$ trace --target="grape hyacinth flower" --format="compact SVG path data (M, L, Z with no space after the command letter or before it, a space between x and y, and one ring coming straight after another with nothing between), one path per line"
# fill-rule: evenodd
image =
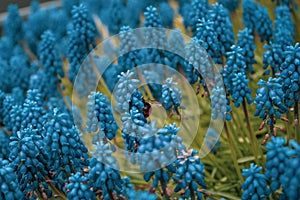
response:
M0 150L0 160L3 160L8 159L9 153L9 144L10 140L9 138L10 136L5 132L1 129L0 130L0 141L1 145Z
M264 6L259 6L257 10L255 10L254 14L256 18L255 23L255 28L257 31L260 38L261 42L266 41L270 41L270 40L273 35L273 26L272 21L269 16L267 8Z
M174 164L175 159L176 161L177 152L185 150L186 148L182 143L182 137L176 136L180 129L176 127L176 123L168 125L163 128L157 131L157 135L151 135L154 133L151 133L145 137L141 138L140 145L137 152L141 154L139 161L141 171L146 173L144 175L144 179L147 183L153 176L152 185L153 189L157 188L160 182L164 198L169 199L169 193L167 188L167 184L169 183L172 176L176 171Z
M265 44L264 47L267 51L266 50L263 54L263 65L264 63L263 69L266 69L267 69L265 72L264 71L264 75L266 75L270 74L270 71L272 71L272 76L275 77L277 73L278 74L280 66L284 59L284 48L286 48L282 45L274 42L270 42L269 44ZM268 68L269 65L271 69L272 70L266 68Z
M8 160L0 160L0 185L1 189L0 196L1 199L14 200L22 199L24 196L24 194L20 191L18 182L15 180L17 180L17 176L15 175L14 170L9 164Z
M285 159L285 168L284 173L281 178L280 180L283 186L285 192L285 196L289 199L299 199L300 197L300 180L299 176L300 154L300 145L294 140L290 140L290 146L293 147L289 150L288 155L290 156L289 159Z
M112 151L109 150L104 147L108 145L108 144L99 143L97 146L99 149L103 144L103 152L98 152L98 150L96 150L97 154L97 159L100 154L102 154L102 158L103 158L107 161L101 160L103 161L100 161L95 158L90 159L89 170L89 175L88 173L89 180L93 189L95 193L102 197L104 199L112 199L113 196L118 196L122 194L123 193L122 188L122 182L120 174L119 170L118 172L117 160L113 157L111 155ZM114 166L113 169L111 166Z
M91 186L89 182L88 176L85 174L81 174L81 172L77 172L77 173L71 175L69 179L70 183L66 186L67 192L67 198L69 199L80 200L78 199L87 200L96 200L96 198L95 193L91 190Z
M254 101L256 104L256 111L254 115L259 117L263 119L263 121L259 129L262 129L266 122L269 127L270 131L273 135L276 135L276 127L274 126L276 122L276 118L279 119L281 118L281 114L285 113L289 110L288 109L284 103L284 93L282 89L282 85L280 84L279 79L277 79L269 77L268 81L260 80L257 85L261 87L256 91L256 97ZM267 140L270 134L266 134L265 139L263 142L263 145Z
M173 28L173 23L174 13L173 8L168 4L170 3L165 2L161 2L163 3L160 3L158 8L159 10L160 16L162 23L163 27L168 28Z
M234 43L234 35L232 27L232 23L231 21L230 14L226 8L225 8L220 4L217 3L212 5L212 9L208 11L207 16L207 17L210 21L214 22L214 29L217 35L217 37L221 45L221 51L222 55L225 55L225 52L229 51L231 47Z
M253 64L257 63L256 62L254 52L256 48L256 46L254 40L254 36L250 33L253 32L249 29L245 28L244 30L240 30L238 34L238 38L237 45L238 46L243 50L244 59L246 63L247 69L248 72L252 74L254 73Z
M143 52L143 63L153 63L164 64L163 52L161 49L167 46L167 38L166 34L162 28L163 28L162 22L160 16L159 16L156 8L152 6L149 6L144 13L145 18L144 27L147 28L152 28L150 29L146 29L144 33L143 32L144 37L144 41L145 45L148 48L141 52L142 54Z
M231 12L235 12L239 5L239 0L218 0L218 3L222 5Z
M46 112L43 106L40 93L39 93L34 90L29 90L27 93L27 97L24 102L22 111L21 116L22 120L21 127L22 129L32 127L39 130L40 132L43 128L44 124L46 121Z
M89 133L96 132L103 137L104 137L104 135L110 140L111 140L116 136L116 132L118 128L118 127L115 121L112 113L112 109L110 105L110 103L106 96L99 92L93 92L87 97L89 98L89 102L87 104L88 110L86 126L87 124L87 130Z
M227 57L226 64L227 65L223 67L221 73L224 80L224 83L227 91L229 95L232 95L234 91L233 90L233 83L232 81L235 77L234 73L241 73L245 74L246 72L247 67L246 64L243 54L243 50L238 46L233 45L231 48L231 51L226 53Z
M209 74L209 70L205 67L207 67L206 57L207 54L199 44L201 42L195 37L194 36L185 48L185 57L188 58L189 63L188 61L183 67L184 67L184 72L185 76L191 85L198 81L198 76L203 79L201 75L202 73L205 74ZM206 83L204 81L200 80L202 83ZM201 53L199 56L197 54ZM202 70L200 71L198 73L198 70Z
M1 62L6 61L4 60L8 60L11 57L14 50L18 45L14 46L12 38L8 36L2 36L0 39L0 56ZM1 63L1 64L2 66L3 64Z
M226 51L222 49L221 42L218 38L217 30L215 28L214 21L206 20L203 18L199 20L196 26L196 31L194 35L199 40L200 44L207 52L212 58L215 63L217 64L221 64L223 63L221 55L223 54L221 53Z
M216 81L215 85L212 89L210 96L210 106L212 109L212 119L214 120L218 119L230 121L231 119L231 115L228 113L231 111L230 102L227 97L226 94L223 81L221 78L222 77L215 77L218 78L214 81Z
M275 20L275 25L274 38L273 42L279 44L288 45L292 45L292 44L294 40L294 35L295 31L294 22L293 23L291 12L288 6L282 5L284 6L278 6L275 10L276 19Z
M255 28L256 19L257 21L255 14L254 16L253 12L258 9L259 6L258 3L252 0L244 0L242 1L243 15L242 13L244 28L247 28L253 31L254 31L256 27Z
M58 110L56 107L52 112L51 116L51 120L45 123L43 133L43 140L45 144L45 150L48 154L48 169L55 174L54 178L62 179L66 179L70 174L80 171L87 163L88 156L87 154L87 150L80 138L79 131L73 124L72 120L69 115Z
M245 71L240 71L242 72L234 73L233 72L232 83L232 99L234 103L235 107L239 107L241 103L247 99L248 104L251 104L253 101L251 95L251 90L248 86L249 81L246 76Z
M18 6L14 4L12 4L8 6L8 14L6 19L4 20L3 25L3 36L6 36L11 38L13 42L13 44L17 44L23 37L22 17L20 15L18 10Z
M48 77L43 69L40 69L34 74L30 77L28 89L31 90L35 90L39 92L41 96L40 98L43 100L45 100L48 98L61 96L58 90L58 85L54 83L52 84Z
M145 109L145 101L142 94L139 90L135 90L132 95L129 104L130 104L130 108L129 112L133 122L139 126L144 126L147 121L146 117L149 117L144 115L148 115L147 111ZM150 110L149 112L151 112Z
M176 161L177 151L185 150L186 147L182 144L182 138L177 135L180 129L178 126L177 128L175 123L166 126L158 130L151 128L153 129L149 131L140 139L139 144L137 151L138 153L143 154L139 161L140 167L142 172L146 172L151 174L150 179L154 173L153 171L159 168L166 167L174 161ZM156 187L157 182L153 182L154 186ZM170 168L169 170L173 171Z
M4 101L6 97L6 95L0 88L0 124L2 125L3 124L3 120L4 116L5 116L3 112L4 112L4 108L5 108L3 105Z
M271 137L271 141L269 141L266 145L266 149L268 150L267 155L266 171L266 175L271 181L270 188L272 192L278 190L281 185L281 177L283 177L286 171L289 167L287 167L291 164L286 161L290 160L288 159L289 147L285 146L286 145L286 141L284 138L280 137ZM286 166L286 163L288 163L288 166Z
M125 11L124 13L125 8L123 4L122 0L113 0L108 2L109 5L106 11L104 21L108 27L108 30L111 35L114 35L119 33L120 29L124 24L124 18L126 15Z
M281 73L280 74L280 78L282 81L282 88L285 94L286 100L289 107L294 106L294 116L295 124L299 124L299 115L298 110L299 106L300 86L300 50L299 43L296 43L295 46L290 46L286 47L286 51L284 53L284 61L280 66Z
M175 160L175 164L177 168L176 172L173 176L172 178L175 182L177 184L174 190L174 192L178 192L182 190L183 190L183 198L190 199L188 198L195 199L196 196L198 199L202 199L202 194L206 194L205 190L202 190L207 187L204 181L204 166L202 162L200 160L199 156L197 156L198 152L199 151L191 149L187 151L188 152L182 151L180 152L176 161Z
M132 30L129 26L123 26L122 28L121 26L120 37L120 45L119 52L120 56L118 58L118 64L120 67L122 71L119 72L119 74L122 72L127 72L125 71L130 70L142 63L142 55L139 50L134 50L137 48L138 40L135 33Z
M45 182L44 175L47 175L47 171L45 169L45 165L47 165L47 155L44 148L45 146L42 137L39 133L37 129L27 128L22 130L18 132L16 136L11 136L11 141L9 145L10 151L9 159L12 167L17 176L17 179L20 185L20 190L25 194L27 198L34 198L35 195L34 192L41 189L41 185L39 183Z
M165 64L170 67L176 70L177 70L181 67L182 69L183 67L184 66L186 61L180 56L185 56L185 50L184 52L185 47L185 43L182 33L179 29L175 29L170 31L170 36L168 42L168 50L169 48L170 52L165 51L164 53L166 57L165 60Z
M143 8L141 4L142 4L142 1L138 0L128 0L127 3L125 10L126 15L125 16L125 20L124 24L125 24L133 28L137 28L139 26L140 22L140 13L142 13Z
M268 187L267 186L267 178L265 174L261 174L260 172L262 169L262 167L258 167L258 166L252 163L251 163L249 169L243 169L242 176L247 177L242 186L243 192L242 196L242 200L251 200L258 199L267 200L270 193L270 191Z
M38 55L38 46L40 39L41 41L41 36L44 32L48 30L52 31L56 38L63 38L66 34L67 29L66 29L68 22L68 18L66 14L63 10L55 8L56 7L49 9L42 9L38 7L40 6L34 6L34 10L33 8L28 16L26 21L24 21L24 39L26 43L32 52L36 55Z
M72 10L72 30L70 30L68 34L69 36L68 52L69 66L69 78L73 83L75 80L75 78L79 70L80 66L84 59L88 54L91 49L95 46L96 29L96 28L91 18L88 13L87 7L83 3L78 6L74 6Z
M122 178L123 189L124 193L121 195L124 196L128 199L144 199L153 200L157 200L157 198L156 194L153 194L147 191L135 190L134 185L130 183L130 178L126 177Z
M198 27L197 29L198 20L201 19L205 19L207 11L210 9L210 4L206 1L208 0L192 0L191 4L192 6L191 12L188 14L190 14L191 24L191 29L193 34L195 35L197 31Z
M12 89L11 96L15 99L15 103L19 105L22 105L23 104L25 99L24 92L20 87L16 87Z
M115 90L116 97L115 95L117 105L116 106L116 110L120 112L121 113L129 112L129 104L132 93L137 89L140 81L137 79L133 79L132 77L134 73L129 71L125 72L122 72L119 76L118 74L119 81L117 86L116 87L116 92Z
M182 95L180 90L177 86L178 83L177 82L173 82L173 78L167 78L164 85L162 87L162 100L164 108L169 111L171 110L171 115L175 110L176 114L180 117L181 116L179 110L179 108L184 109L184 108L182 105Z
M20 105L16 105L14 98L8 95L7 95L3 101L3 107L2 111L3 115L3 123L5 126L5 130L10 131L13 133L11 134L15 134L21 129L22 117L22 106Z
M56 40L52 32L51 31L48 31L44 32L42 36L41 35L42 40L39 46L39 60L42 65L44 68L46 74L49 79L50 83L55 85L59 83L61 83L60 82L59 78L63 78L64 76L62 61L56 48L55 49L55 44Z

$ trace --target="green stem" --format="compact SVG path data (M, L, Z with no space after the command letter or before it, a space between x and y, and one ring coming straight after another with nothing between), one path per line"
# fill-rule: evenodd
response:
M239 158L243 157L243 155L241 151L237 142L237 140L233 140L233 144L236 152L237 153L237 157ZM228 124L227 124L229 131L229 133L234 133L234 126L233 128L232 123ZM232 114L233 121L235 124L235 121L233 116Z
M299 109L299 102L297 101L295 101L294 109L294 113L295 127L295 138L298 143L300 143L300 134L299 119L299 115L298 117Z
M233 141L231 137L228 129L227 123L225 120L224 126L226 135L228 139L230 149L232 158L234 165L236 171L240 181L243 182L244 179L242 175L239 167L238 164L235 149L234 151Z
M249 117L247 108L245 99L244 99L242 104L244 113L245 115L246 122L248 131L249 131L250 139L250 141L253 146L253 148L251 148L253 151L255 159L257 164L259 164L258 156L258 152L257 147L256 137L253 132L250 124L250 119Z
M55 187L52 182L47 182L48 185L54 193L58 194L61 200L67 200L67 198L64 193ZM44 177L45 180L50 180L49 177L45 176Z
M163 196L166 200L170 200L170 198L167 191L167 185L165 181L164 182L163 178L160 178L161 187L162 187ZM160 169L161 171L162 173L162 169Z
M193 189L192 188L191 184L189 184L189 189L191 193L190 198L192 199L190 200L195 200L195 193Z
M292 118L290 110L286 115L286 116L288 120L288 122L286 124L287 137L287 141L291 140L293 137L293 131L291 130L291 126Z

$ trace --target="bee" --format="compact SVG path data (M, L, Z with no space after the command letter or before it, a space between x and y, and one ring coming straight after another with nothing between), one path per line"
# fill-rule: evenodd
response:
M152 108L150 103L149 102L149 101L144 100L144 97L143 99L144 106L143 110L143 114L145 118L147 118L151 115L152 111Z

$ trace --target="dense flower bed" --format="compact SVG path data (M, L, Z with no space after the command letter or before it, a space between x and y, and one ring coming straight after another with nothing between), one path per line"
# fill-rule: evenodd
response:
M12 200L17 199L168 199L300 199L300 129L299 120L300 64L299 28L300 18L296 0L259 1L247 0L220 0L216 2L204 0L180 0L176 1L154 0L62 0L61 7L40 8L38 1L31 2L31 12L27 17L20 17L18 5L9 5L7 17L2 25L3 31L0 44L0 199ZM187 127L180 127L182 121L197 118L185 103L194 94L198 100L189 104L201 108L200 130L191 130ZM123 154L129 165L138 165L139 174L126 171L126 166L119 166L118 147L125 150ZM194 90L192 94L183 89L184 82L172 75L172 70L180 72L186 83ZM208 129L210 120L221 121L224 130L220 138L216 127ZM153 63L157 74L150 70L133 72L139 65ZM142 42L134 30L140 27L147 28ZM115 44L111 41L100 43L105 39L118 33L119 43ZM187 145L185 138L193 131L196 136L191 145ZM201 141L210 153L205 157L201 157ZM90 52L101 43L100 57ZM93 67L81 67L86 60L91 61ZM153 48L138 49L141 42ZM158 108L163 109L167 116L156 114ZM75 102L86 102L85 111ZM221 77L212 77L216 68L220 73ZM165 28L174 28L168 36ZM114 54L121 54L116 60L112 60ZM71 92L79 93L75 99Z

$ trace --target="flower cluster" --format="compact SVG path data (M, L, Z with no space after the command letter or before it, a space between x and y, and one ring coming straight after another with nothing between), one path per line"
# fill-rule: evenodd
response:
M70 38L68 46L69 71L69 78L73 83L75 80L75 78L80 68L80 66L84 59L92 48L95 46L96 28L91 18L88 13L87 7L83 3L78 6L74 6L72 10L72 30L69 31L69 38Z
M281 73L280 74L280 78L282 81L282 88L285 94L287 105L290 107L294 105L296 109L295 110L295 116L296 116L295 120L298 120L298 111L297 107L296 107L299 101L299 97L300 93L299 91L300 85L300 50L299 43L298 43L294 45L296 46L288 46L286 47L286 51L284 53L284 62L281 63L280 68Z
M44 176L47 172L44 167L47 163L47 154L43 151L44 145L42 136L38 134L38 129L29 128L28 129L24 129L18 132L16 136L12 136L9 144L10 152L9 158L12 167L17 176L17 179L20 186L20 190L25 194L27 198L33 198L34 192L38 190L42 190L41 185L38 183L43 183L45 180Z
M244 59L246 63L247 69L248 72L252 74L254 73L253 64L257 63L256 62L254 52L256 48L254 41L254 38L252 34L250 29L245 28L244 30L240 30L238 34L238 38L237 45L238 46L243 50Z
M82 169L86 164L88 156L87 154L87 150L80 138L79 132L76 127L73 126L73 122L68 113L62 113L57 107L51 115L51 120L45 123L43 133L45 148L44 148L47 153L49 160L48 165L48 169L56 174L55 175L54 178L61 179L65 179L69 174L74 173Z
M87 129L88 133L97 132L98 136L103 138L105 136L110 140L111 140L116 136L116 132L118 128L118 127L116 123L112 114L112 110L109 102L106 96L99 92L92 92L89 96L89 101L87 104L88 110L86 126L87 124Z
M176 127L176 124L166 125L164 128L158 130L156 135L156 130L149 131L145 136L140 139L139 146L137 152L142 155L139 160L140 164L141 171L147 172L144 177L147 182L155 174L154 170L166 167L167 171L173 172L172 167L170 164L176 160L176 152L178 151L185 150L186 147L182 144L182 138L176 135L180 129ZM153 180L153 186L157 188L157 184L161 178L156 177L157 181ZM160 173L159 171L155 173Z
M147 105L145 105L145 101L142 94L139 90L135 90L132 95L129 103L130 105L130 110L129 110L131 118L132 118L133 122L139 126L144 126L145 123L147 123L146 117L150 116L149 115L151 111L149 107L149 111L145 110ZM148 116L144 116L147 115L148 115Z
M112 158L109 163L99 161L95 158L90 159L89 170L89 175L88 175L90 183L92 184L93 189L96 193L101 192L100 195L105 199L110 199L115 195L119 196L123 193L122 189L122 182L120 174L118 170L110 167L112 165L117 165L116 163L117 161L111 156L109 156L109 151L105 154L110 158ZM110 160L107 157L106 160Z
M210 8L210 6L207 0L192 0L191 4L192 6L192 7L191 11L189 15L190 15L191 23L191 29L194 35L195 33L196 35L198 20L201 19L205 18L207 12Z
M212 58L215 63L218 64L222 64L223 62L221 57L222 53L221 42L218 38L218 35L215 29L214 21L206 20L203 18L198 21L196 28L195 36L203 47Z
M260 6L255 12L254 14L256 18L255 23L255 28L257 31L261 41L270 41L270 40L273 35L273 25L271 20L268 14L268 11L266 7L262 6Z
M214 31L216 32L217 36L218 39L221 44L221 50L222 55L225 55L225 52L230 50L230 48L234 43L234 35L232 27L232 23L231 21L230 14L227 9L220 4L212 4L212 9L208 11L207 16L208 14L207 18L211 21L214 22Z
M94 192L91 189L91 187L88 181L88 179L87 175L83 174L80 173L82 172L78 172L76 173L71 175L69 179L70 183L66 186L67 192L67 198L70 199L79 199L92 200L96 200L96 196Z
M223 6L231 12L237 11L235 10L237 9L239 5L239 1L237 0L218 0L218 3L222 4Z
M256 104L256 111L254 115L258 116L264 120L260 129L262 129L264 124L266 123L265 120L266 120L272 134L276 135L276 128L274 125L276 122L276 118L280 119L282 113L287 113L288 109L284 103L284 93L282 89L282 85L279 83L279 79L272 78L270 77L267 81L261 80L258 82L258 86L262 86L256 92L256 97L254 101Z
M224 82L228 95L232 95L232 100L235 102L235 106L237 107L244 101L245 97L250 105L252 103L251 92L251 91L248 87L248 82L249 82L246 76L246 70L247 68L245 60L243 55L243 51L240 47L233 45L231 48L232 52L227 52L226 56L227 54L226 66L223 67L221 72L224 80Z
M20 191L18 182L16 180L17 178L15 174L14 173L14 169L10 166L8 161L6 160L0 160L0 185L1 189L0 196L1 199L13 200L18 199L22 199L24 196L22 192Z
M163 27L169 28L173 28L173 24L174 12L171 6L166 2L161 2L163 3L160 3L158 8L159 8L160 15Z
M267 186L267 179L266 175L259 173L262 171L262 167L258 167L258 166L252 163L251 163L249 169L243 169L243 177L247 177L242 186L243 192L242 198L243 200L247 200L251 199L252 200L257 199L261 199L266 200L270 193L270 191L268 187Z
M253 14L253 11L257 10L259 6L258 3L252 0L244 0L242 1L243 15L242 13L244 27L249 29L253 31L255 30L256 17L257 16Z
M4 22L3 23L3 35L11 38L14 44L18 43L23 37L23 29L22 24L23 26L22 18L19 13L17 4L16 6L13 4L8 6L8 15Z
M93 199L201 199L210 193L204 188L214 189L232 187L228 192L211 192L212 198L223 196L236 198L236 193L243 192L242 199L267 199L269 195L286 199L300 199L300 169L299 123L300 49L295 33L299 19L294 0L277 0L278 7L274 8L275 20L270 19L271 11L253 0L243 0L240 9L238 0L219 0L212 5L206 0L181 0L174 2L147 0L62 0L61 6L44 9L36 0L31 3L30 11L26 17L20 16L17 4L9 6L7 16L2 25L3 33L0 41L0 199ZM179 114L184 98L194 94L185 94L179 90L181 82L174 79L174 71L181 73L195 89L196 95L203 91L202 99L198 97L202 120L201 125L210 125L208 130L199 129L199 134L205 132L204 139L197 137L193 146L203 141L200 151L187 150L182 135L189 137L191 131L185 122L193 122L193 116L185 115L180 121L182 128L177 125L179 121L168 116L162 128L158 128L159 121L154 121L151 112L151 105L147 99L159 101L169 111ZM145 183L127 178L118 163L119 157L142 173ZM255 114L250 106L246 107L246 100L250 105L252 101L250 88L260 75L262 68L269 77L259 81L255 99L256 109ZM104 36L120 33L120 41L106 40L101 47L91 51ZM258 132L253 133L250 128L256 123L247 112L263 119ZM217 123L224 121L228 144L220 134ZM249 169L241 170L252 158L261 164L266 160L266 165L261 167L251 164ZM223 166L219 158L227 159L231 153L233 160L233 167ZM256 140L263 134L267 152L258 148ZM240 117L241 110L237 108L231 112L231 105L244 107L246 125ZM244 30L238 30L234 26L242 14ZM238 179L243 182L243 175L245 180L240 191L239 184L224 183ZM211 149L214 154L207 159L198 158ZM177 27L182 29L181 20L186 30L166 30L162 27ZM140 70L135 67L151 63L151 69ZM283 138L276 136L277 128L287 133ZM87 100L87 112L82 111L82 100ZM114 157L114 153L119 153L119 146L124 148L123 155ZM211 103L211 123L209 123L209 109L204 103ZM261 56L261 42L265 42L265 53ZM120 131L115 119L118 115L121 122ZM72 89L79 97L70 99ZM213 145L221 145L217 155ZM137 34L135 28L143 26L143 30ZM294 124L290 123L291 116L289 112L294 114ZM249 129L250 143L244 132ZM287 122L285 129L278 119ZM237 174L228 173L234 166ZM189 42L183 33L193 37ZM237 42L233 31L239 32ZM174 68L167 71L163 64ZM216 72L220 66L222 78ZM253 156L247 153L253 146ZM112 113L114 104L118 113ZM113 92L111 104L108 96ZM266 143L272 133L272 141ZM181 18L173 8L177 8ZM269 129L263 130L265 123ZM114 60L116 54L122 55ZM87 115L81 118L80 113Z
M202 199L202 194L206 192L201 189L206 188L206 185L204 181L204 166L197 155L199 153L195 150L191 149L186 152L184 151L180 152L175 164L178 169L176 170L176 174L172 177L173 179L176 183L177 184L174 190L176 192L183 190L184 192L183 198L187 198L186 199L190 198L195 199L196 195L198 199Z
M182 105L181 101L182 99L182 95L180 89L176 87L178 83L174 82L173 83L173 78L167 78L166 81L166 85L165 83L162 87L162 96L163 106L164 106L166 110L171 110L172 112L176 111L177 115L181 116L178 109L180 108L184 108Z

